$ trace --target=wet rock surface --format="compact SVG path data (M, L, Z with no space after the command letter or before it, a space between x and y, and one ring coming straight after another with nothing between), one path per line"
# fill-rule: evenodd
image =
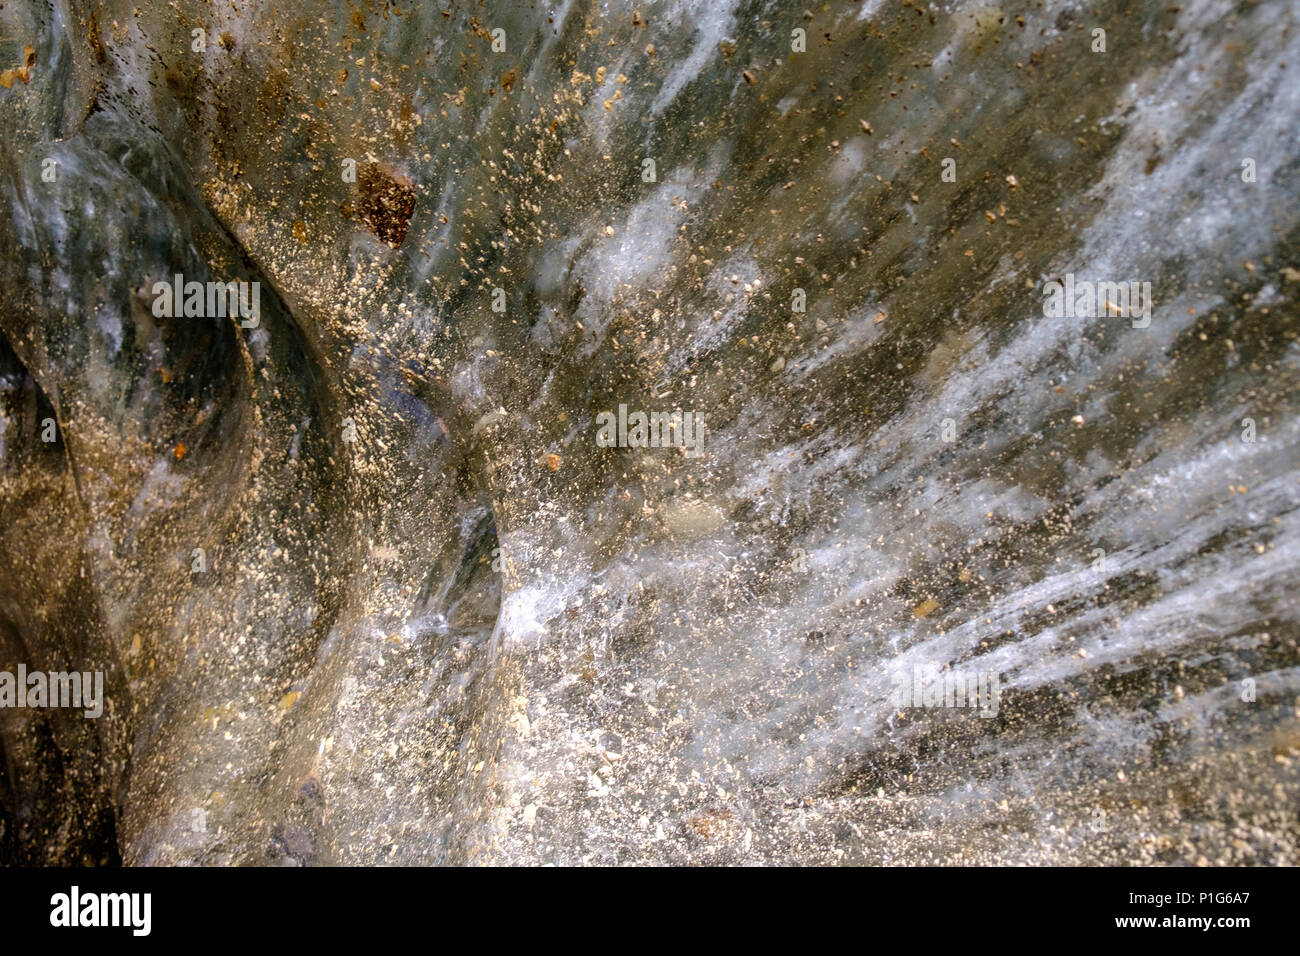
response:
M0 5L0 190L0 334L0 667L105 672L105 715L0 709L0 859L24 863L230 864L807 862L812 863L1297 863L1300 495L1300 256L1300 35L1290 3L763 4L66 3ZM154 288L174 278L260 284L259 315L158 316ZM898 706L898 677L930 668L998 676L996 709ZM1096 301L1091 314L1047 314L1044 283L1149 281L1149 324ZM689 449L597 440L618 411L691 413L700 439Z

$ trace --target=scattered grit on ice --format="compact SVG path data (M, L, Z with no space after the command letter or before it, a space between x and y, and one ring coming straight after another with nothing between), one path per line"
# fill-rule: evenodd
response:
M663 3L410 5L342 14L305 4L96 3L0 7L0 70L35 62L1 89L0 283L12 292L0 326L0 666L105 672L105 716L92 722L0 713L5 764L23 772L0 780L0 860L25 862L232 863L1296 863L1300 744L1297 555L1300 549L1298 37L1289 4L854 3L817 6ZM261 325L153 317L142 288L174 275L262 283ZM709 422L706 454L597 446L597 416L621 406L698 412ZM1052 317L1043 310L1043 284L1064 275L1153 283L1153 319ZM998 676L998 711L895 706L896 677L933 668Z

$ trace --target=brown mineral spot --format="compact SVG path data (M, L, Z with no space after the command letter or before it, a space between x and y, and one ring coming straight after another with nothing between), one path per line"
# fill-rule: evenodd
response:
M560 469L562 461L561 457L557 454L551 453L545 456L544 460L546 465L552 472L556 472Z
M406 234L413 211L415 199L415 190L410 184L389 173L377 164L369 163L360 169L357 183L358 197L357 210L362 220L377 237L394 248L400 245Z
M107 54L100 35L100 28L93 10L89 15L88 32L88 40L95 63L102 64L106 62Z
M183 443L178 443L174 449L175 458L179 461L184 457L187 451L187 446Z
M517 71L512 69L506 73L501 77L501 86L507 93L511 92L516 81L517 77Z
M308 239L306 224L301 220L296 220L293 225L293 234L296 240L301 243L306 243Z
M301 691L293 690L285 694L281 699L279 703L279 709L282 711L288 711L296 702L301 696Z
M741 73L746 83L750 85L755 85L757 81L756 77L750 71L746 70Z
M734 816L730 810L720 809L707 812L691 819L690 824L691 828L702 837L709 838L723 834L729 829L729 825Z
M913 614L914 618L924 618L940 607L938 601L932 598L928 598L913 609Z

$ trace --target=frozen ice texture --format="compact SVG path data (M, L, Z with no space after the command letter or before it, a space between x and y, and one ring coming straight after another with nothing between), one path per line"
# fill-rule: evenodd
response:
M1300 424L1299 420L1300 35L1294 3L875 3L591 3L23 2L0 6L0 85L0 666L105 671L105 717L0 709L0 859L44 863L1292 863L1296 860L1300 746ZM260 320L155 317L152 287L179 274L192 281L259 281ZM708 422L701 456L677 448L597 447L596 416L628 409L692 412ZM894 706L898 677L931 668L998 675L998 711ZM1095 301L1092 317L1046 315L1044 284L1068 275L1081 282L1150 282L1154 306L1148 327Z

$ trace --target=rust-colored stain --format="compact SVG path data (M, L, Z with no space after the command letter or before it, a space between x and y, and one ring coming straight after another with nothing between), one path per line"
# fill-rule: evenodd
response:
M930 597L915 607L912 614L916 618L924 618L939 608L938 601Z
M369 229L380 239L394 248L398 247L405 237L413 211L415 199L415 190L411 185L399 179L376 164L363 165L358 172L358 213Z

